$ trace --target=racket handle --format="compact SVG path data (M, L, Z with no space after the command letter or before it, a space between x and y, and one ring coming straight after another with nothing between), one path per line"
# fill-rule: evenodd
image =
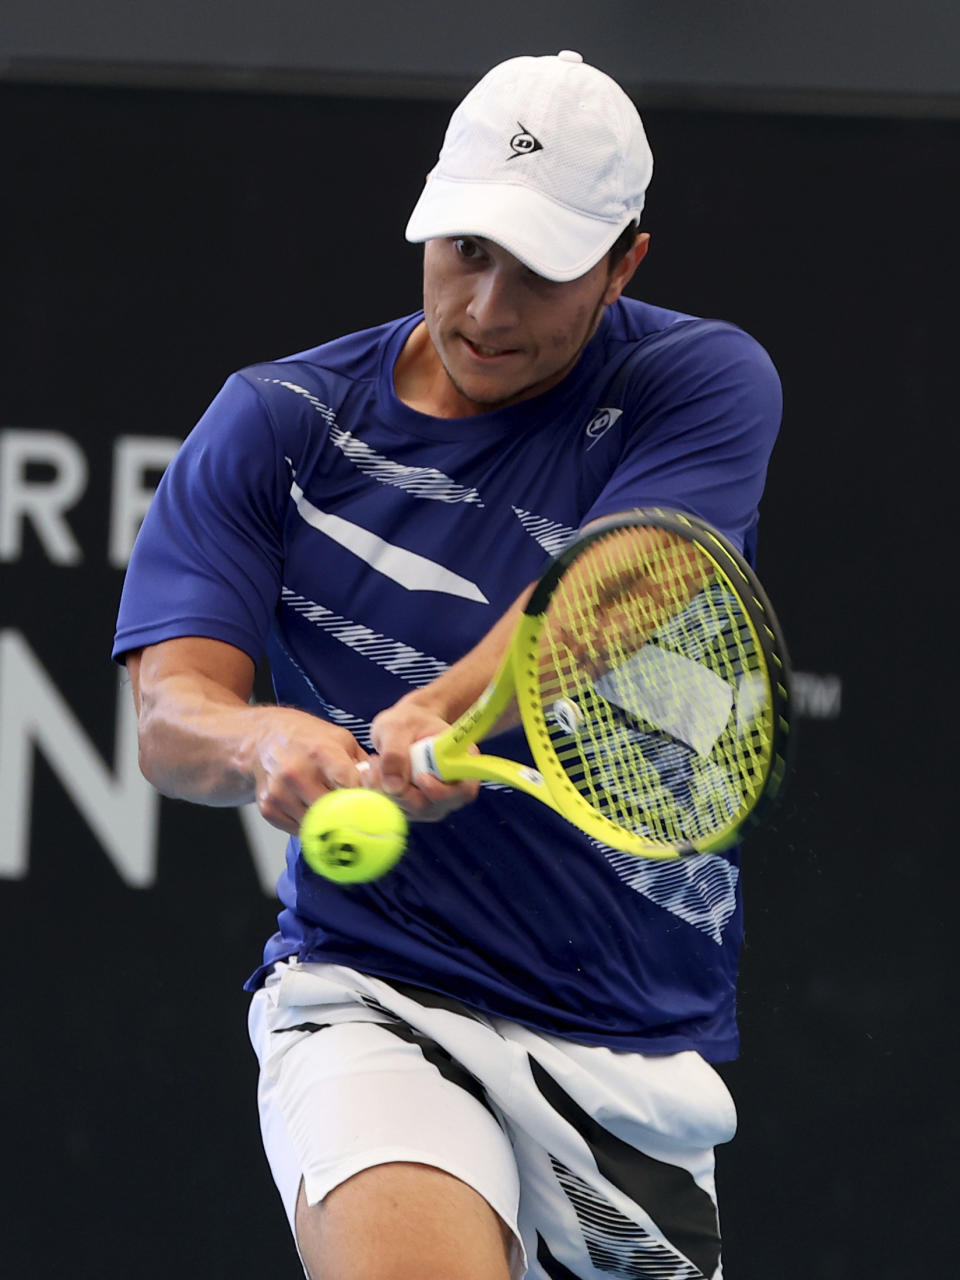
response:
M441 778L433 748L434 738L427 738L414 743L410 748L411 775L415 776L422 773L426 773L438 778Z

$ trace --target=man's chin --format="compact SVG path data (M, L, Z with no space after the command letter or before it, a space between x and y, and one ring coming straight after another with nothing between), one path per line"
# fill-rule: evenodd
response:
M451 384L460 397L474 406L476 412L487 412L506 407L538 395L561 376L553 379L538 380L528 384L520 370L512 370L512 376L507 376L507 371L485 373L481 371L458 369L453 361L443 361L444 368Z
M500 408L504 408L530 397L536 393L535 389L524 386L514 388L499 386L492 386L488 383L478 385L478 381L474 379L459 381L451 377L451 382L460 396L471 404L479 412L490 412Z

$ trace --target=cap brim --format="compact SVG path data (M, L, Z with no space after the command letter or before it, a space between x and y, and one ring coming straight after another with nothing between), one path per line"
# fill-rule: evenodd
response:
M430 176L408 222L405 234L408 241L419 242L441 237L470 235L490 239L503 247L537 274L560 283L581 277L601 260L630 220L639 217L639 210L626 215L622 222L613 223L588 216L558 204L524 186L489 182L474 183Z

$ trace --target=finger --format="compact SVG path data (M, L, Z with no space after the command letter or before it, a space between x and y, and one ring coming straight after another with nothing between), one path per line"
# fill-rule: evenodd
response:
M257 805L262 816L271 825L291 835L296 835L307 806L301 801L288 793L283 799L274 791L265 787L257 796Z
M291 834L297 834L304 816L311 805L324 796L338 789L363 787L369 769L364 767L366 762L340 759L315 772L309 779L298 778L296 782L274 778L258 797L258 807L268 822Z
M409 749L399 750L388 748L381 752L379 759L379 785L385 794L397 798L404 794L411 783Z
M404 793L403 806L414 821L438 821L476 799L479 792L479 782L470 780L453 783L445 783L428 774L418 774L414 785Z
M367 780L369 769L365 762L339 761L328 768L326 778L328 785L327 790L332 790L344 788L361 788L369 785Z

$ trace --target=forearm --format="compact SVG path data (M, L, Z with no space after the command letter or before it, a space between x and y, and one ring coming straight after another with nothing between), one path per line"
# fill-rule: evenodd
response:
M167 796L217 806L237 806L255 801L266 820L285 831L295 832L307 806L331 788L359 785L358 767L368 756L350 732L297 708L250 704L255 666L249 657L232 646L208 639L187 637L162 643L127 657L138 717L141 767L148 780Z
M255 748L266 708L251 706L243 698L204 675L184 674L166 676L158 682L141 686L138 698L140 765L145 777L166 796L217 806L233 806L249 803L256 798Z
M371 728L372 743L379 756L373 776L373 784L400 798L408 812L418 816L417 804L426 796L442 816L445 798L452 796L456 805L476 794L476 784L445 784L421 776L416 785L411 785L410 748L413 743L440 733L472 705L494 678L506 653L519 618L532 590L531 584L476 646L429 684L407 694L376 717ZM497 725L504 729L509 722L509 712Z
M472 705L495 676L506 653L520 617L533 589L532 585L525 589L509 609L475 647L429 684L404 696L401 702L431 712L450 723Z

